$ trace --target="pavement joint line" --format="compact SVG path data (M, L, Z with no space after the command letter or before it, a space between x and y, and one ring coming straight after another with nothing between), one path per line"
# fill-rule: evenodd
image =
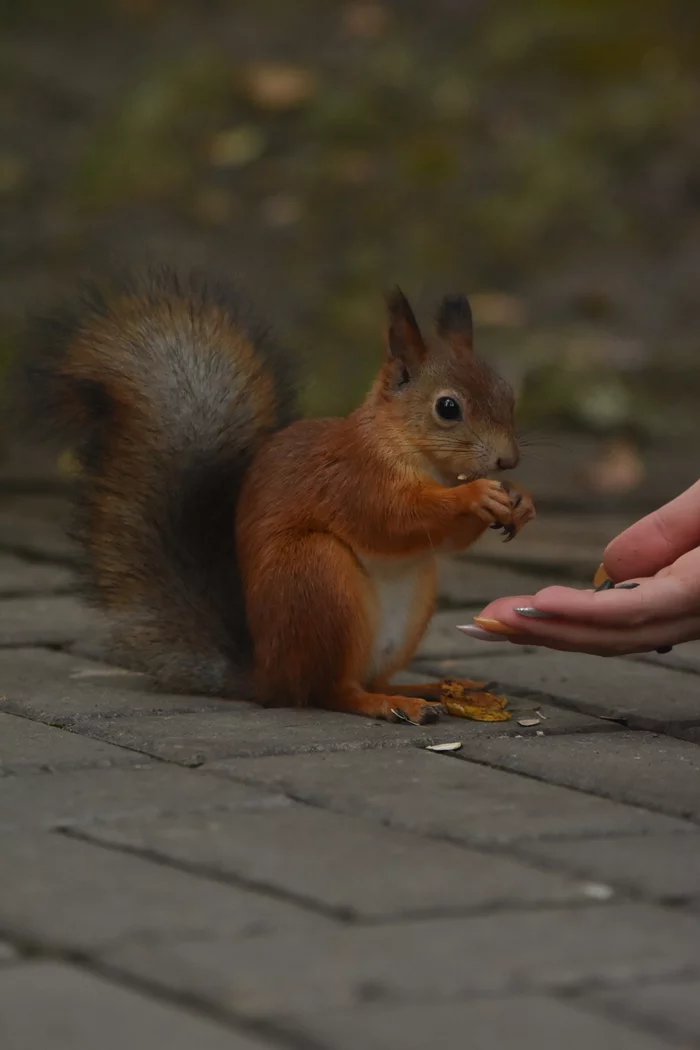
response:
M228 872L223 872L208 865L171 858L151 848L132 845L107 842L90 834L91 826L82 824L53 829L51 833L78 840L109 851L131 855L153 863L210 881L256 893L284 903L290 903L314 914L351 927L385 927L399 924L403 925L447 919L463 919L496 914L550 911L555 910L567 911L610 906L620 902L620 894L614 900L604 901L583 898L554 904L546 900L522 903L497 900L490 904L461 907L431 908L401 911L383 916L366 917L358 914L353 908L322 904L312 898L254 879ZM502 849L476 849L461 843L461 848L494 856L514 857ZM539 861L517 857L534 870L540 870ZM562 874L551 862L547 862L546 870ZM438 836L425 836L415 833L418 838L438 840ZM579 882L595 881L574 876L572 881ZM634 899L646 900L639 896Z
M198 1017L219 1023L236 1033L254 1036L277 1044L280 1050L328 1050L327 1046L304 1035L288 1031L274 1022L259 1018L253 1019L222 1008L210 1001L195 994L172 990L160 983L140 976L136 977L127 969L107 963L100 957L99 950L69 949L56 944L45 944L35 938L24 938L0 929L0 936L18 952L17 966L35 961L52 961L69 965L136 993L148 999L189 1012Z
M605 792L601 790L584 789L557 779L550 780L541 775L522 770L514 770L507 765L494 761L486 761L475 756L465 759L448 753L444 756L449 760L469 761L479 765L512 773L540 782L566 788L585 795L590 795L626 805L635 805ZM664 816L669 816L679 820L684 820L695 826L700 826L700 820L687 815L679 815L677 812L646 804L637 808L642 808L649 812ZM585 731L569 735L592 736L598 736L599 730L590 733ZM632 730L642 733L648 731L640 728ZM657 731L650 731L655 735L659 735Z
M696 668L685 665L675 665L671 666L663 664L656 660L647 658L653 656L653 652L649 654L636 654L624 657L624 659L647 666L651 665L664 670L695 676L700 675L700 667Z
M566 909L617 903L624 899L663 907L680 908L692 903L693 897L672 896L661 898L650 895L622 881L579 874L562 862L529 854L522 840L512 840L506 843L485 842L481 839L470 839L467 831L456 837L445 831L436 831L409 829L398 820L366 814L349 814L344 808L329 806L311 797L280 788L280 793L292 801L321 811L353 816L376 826L409 834L421 839L447 843L469 852L515 860L543 873L562 875L578 882L603 882L614 890L614 901L572 901L556 905L535 902L519 905L510 903L486 905L480 907L460 910L460 916L512 911L538 911L555 907ZM642 835L651 839L655 837L654 832L623 832L610 831L599 835L593 832L576 835L559 834L538 836L532 841L537 842L617 840ZM376 919L354 918L352 922L362 925L382 925L394 919ZM678 829L663 835L682 836L695 833L696 824L688 820L689 830ZM411 921L445 916L444 912L438 916L413 912L407 916ZM249 785L247 780L226 775L225 779ZM643 806L633 806L633 808L654 812ZM223 775L213 769L212 775ZM631 804L620 802L624 807Z
M470 755L468 759L457 754L446 753L439 758L446 760L468 762L553 786L560 787L581 794L596 797L649 812L687 822L689 826L695 828L700 826L700 820L686 815L679 816L677 812L644 804L631 803L600 791L584 789L557 779L547 779L541 775L522 770L516 770L502 762L490 761ZM208 769L206 763L200 769L213 775L245 784L258 783L216 768ZM283 793L292 800L314 805L318 808L331 808L333 812L346 812L341 809L326 807L314 801L311 796L300 795L285 788ZM598 736L600 731L579 730L568 734L550 734L559 736L563 735L578 736ZM402 827L382 820L379 822L390 826ZM425 750L416 744L417 750ZM268 759L276 756L261 756Z
M45 944L36 939L22 938L0 929L0 936L19 953L19 964L33 959L50 960L67 963L159 1002L191 1011L196 1015L213 1020L240 1032L277 1042L281 1050L328 1050L328 1046L294 1030L291 1020L282 1018L266 1019L238 1015L235 1011L225 1009L205 997L179 989L175 990L156 980L133 974L123 966L107 962L101 956L99 947L93 952ZM600 1004L585 998L592 993L621 988L642 988L662 981L668 984L679 983L700 977L700 968L688 965L672 970L663 975L632 975L619 979L602 979L588 976L565 985L553 984L535 985L516 980L505 988L465 991L456 996L436 996L421 1001L431 1005L459 1001L497 1000L509 996L545 996L587 1008L594 1003L603 1010ZM400 1005L408 1001L416 1003L416 996L407 997L401 994L382 993L381 1001L387 1005ZM638 1020L625 1022L637 1030Z
M677 1044L678 1040L687 1040L687 1033L679 1026L675 1025L669 1016L663 1019L649 1015L641 1016L623 1004L605 1002L595 997L587 998L585 990L579 993L556 993L553 997L564 1003L574 1005L596 1016L602 1017L644 1035L652 1034L664 1040L672 1040L672 1046ZM688 978L675 978L669 981L664 978L663 983L671 984ZM647 981L640 981L640 987L644 987Z

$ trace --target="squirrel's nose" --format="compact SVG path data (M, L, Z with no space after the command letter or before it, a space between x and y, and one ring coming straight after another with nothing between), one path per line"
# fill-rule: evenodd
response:
M497 468L500 470L510 470L515 468L518 464L519 460L519 456L516 452L509 456L501 457L497 461Z

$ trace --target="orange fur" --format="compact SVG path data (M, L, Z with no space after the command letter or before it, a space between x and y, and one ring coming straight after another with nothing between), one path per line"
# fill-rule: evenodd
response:
M512 500L500 483L477 477L468 484L447 486L434 477L428 450L435 429L426 410L430 395L418 385L400 400L393 388L394 364L386 363L365 403L346 419L299 421L270 438L256 457L244 483L237 514L237 538L254 653L257 692L264 703L310 704L387 718L397 707L419 722L430 717L430 706L422 699L398 694L387 685L392 675L407 665L418 647L435 607L435 552L446 548L465 549L493 522L512 522ZM385 560L390 575L392 558L403 563L425 554L426 564L419 563L404 637L379 668L372 666L372 650L379 627L379 596L366 567L369 559ZM505 397L485 417L486 441L495 436L491 460L514 445L508 398L494 381L489 388ZM420 369L431 354L414 328L404 325L400 337L409 347L411 367ZM473 470L476 457L457 444L451 455L440 453L440 471ZM454 388L454 360L443 352L444 365L424 385L433 392L447 382ZM486 374L481 364L460 361L460 393L473 373L481 384Z

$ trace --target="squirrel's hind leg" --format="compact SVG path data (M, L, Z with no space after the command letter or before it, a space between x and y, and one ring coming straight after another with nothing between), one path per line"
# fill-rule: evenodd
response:
M328 696L328 702L322 705L326 708L394 722L407 720L421 725L436 722L439 718L439 705L420 696L401 695L400 690L395 694L369 693L358 685L347 684Z
M329 534L306 534L269 553L257 574L251 565L247 591L248 619L255 646L256 693L260 703L269 706L311 706L391 721L409 720L421 724L437 720L438 706L419 697L367 691L361 684L370 663L373 643L372 594L367 576L350 549Z
M371 652L372 630L368 610L366 577L351 550L331 535L322 533L308 533L294 537L283 536L273 549L256 550L247 567L246 595L248 622L254 644L256 699L265 706L314 706L345 710L353 709L346 696L360 688L346 683L359 683Z

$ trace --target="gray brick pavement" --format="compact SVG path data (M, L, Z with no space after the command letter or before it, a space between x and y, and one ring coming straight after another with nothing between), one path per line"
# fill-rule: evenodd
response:
M0 554L0 598L15 597L37 594L53 594L73 591L76 587L75 575L70 569L60 566L26 561L10 554Z
M0 779L0 829L52 829L87 823L98 818L109 819L127 816L149 818L172 812L183 814L198 811L235 809L248 806L290 804L282 795L239 784L229 783L205 774L191 775L185 770L151 761L139 756L142 766L128 770L120 768L61 772L60 779L50 773Z
M506 769L617 800L700 821L700 750L691 743L656 734L625 731L612 734L586 734L546 738L528 737L516 742L507 739L480 741L478 745L467 743L459 755Z
M700 977L670 982L653 982L638 986L608 988L587 996L591 1002L605 1008L608 1014L626 1020L631 1019L641 1028L650 1027L656 1030L673 1034L684 1041L684 1046L700 1046Z
M347 915L370 919L449 913L509 906L516 908L548 903L585 901L591 898L589 882L544 871L512 858L461 848L446 842L432 842L347 815L342 816L298 803L288 807L260 807L205 814L177 814L148 821L133 818L85 828L89 839L145 852L149 855L243 880L301 899L311 900ZM370 857L377 876L367 869Z
M88 608L77 598L71 595L35 595L30 597L18 597L0 601L0 646L43 645L62 645L95 631L96 613Z
M171 937L206 944L210 938L223 937L233 946L257 937L271 937L299 927L305 938L314 926L325 925L328 921L293 905L236 885L224 885L135 856L61 834L3 833L2 890L0 897L0 925L10 940L47 945L55 949L94 951L103 946L129 942L133 946L163 942Z
M570 1050L665 1050L671 1045L665 1039L639 1031L633 1031L610 1019L585 1013L579 1006L537 996L510 997L432 1005L403 1003L399 1005L367 1004L349 1010L327 1011L322 1009L296 1026L298 1030L334 1050L397 1050L397 1030L402 1032L401 1050L422 1050L434 1046L455 1050L466 1047L470 1050Z
M329 923L270 937L250 937L244 949L225 932L195 937L123 938L116 944L103 946L97 953L106 963L179 993L190 989L214 1006L235 1008L252 1017L312 1016L322 1004L326 1008L350 1007L368 998L429 1002L516 991L571 991L594 984L627 984L682 975L700 966L700 917L640 904L598 904L585 907L503 912L470 917L358 926Z
M475 844L495 844L542 838L695 831L694 825L632 805L624 805L593 795L454 758L416 750L315 756L312 763L302 756L282 756L278 758L215 763L206 768L218 774L283 791L321 807L367 817L409 830ZM593 737L578 736L562 738L575 749L580 745L584 755ZM504 752L520 753L522 741L504 741ZM475 753L481 755L481 745L475 744ZM627 793L634 794L633 783Z
M68 593L71 550L55 527L32 517L32 501L24 501L22 515L1 524L0 650L0 1044L18 1050L202 1046L249 1050L421 1050L433 1041L474 1050L595 1045L607 1050L686 1050L698 1036L698 978L700 974L698 747L689 738L700 729L700 680L691 647L651 661L588 661L466 641L454 629L455 622L498 593L532 591L567 570L586 580L611 519L583 529L560 518L514 550L489 537L481 556L454 562L443 571L442 604L413 674L424 677L424 666L494 679L512 686L515 715L537 706L545 717L537 727L446 720L437 727L390 726L323 712L261 710L251 705L155 694L142 678L80 656L100 654L93 618ZM451 758L423 750L428 740L462 740L463 750ZM657 734L621 728L605 715L656 728ZM22 550L44 562L25 562Z
M174 1050L269 1050L271 1044L233 1031L209 1020L195 1017L185 1010L156 1002L142 994L65 964L39 961L0 973L0 1042L6 1050L104 1050L153 1050L160 1047Z
M522 853L537 860L550 862L554 867L566 869L579 876L611 883L657 899L676 903L680 901L700 901L700 829L696 833L679 837L655 834L605 838L589 838L584 840L528 843L523 846Z
M142 762L142 757L133 752L112 745L67 733L56 728L0 712L0 774L15 773L32 770L42 770L46 771L85 767L105 767L115 765L136 765Z

